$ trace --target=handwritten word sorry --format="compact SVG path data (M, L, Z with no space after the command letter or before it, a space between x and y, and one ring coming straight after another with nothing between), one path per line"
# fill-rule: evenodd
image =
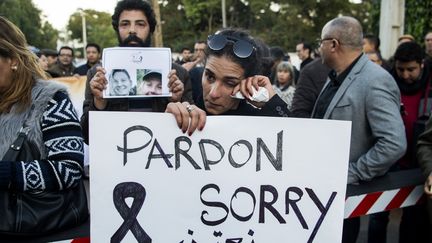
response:
M210 201L204 198L203 195L206 191L214 191L220 194L220 189L218 185L214 184L208 184L202 187L200 195L201 201L205 206L222 209L225 213L224 216L219 219L213 220L208 220L209 213L208 210L203 210L201 214L201 220L205 225L214 226L221 224L228 218L230 211L232 216L237 220L243 222L249 221L255 213L255 209L257 206L257 199L252 190L246 187L240 187L235 190L231 198L228 206L221 201ZM304 230L308 230L310 223L306 222L305 218L299 206L301 204L301 200L311 200L319 211L320 215L315 224L309 238L308 242L312 242L318 231L338 192L332 192L325 204L320 200L314 190L309 188L304 189L308 197L309 198L304 197L304 191L298 187L288 187L285 192L284 204L285 214L289 216L291 208ZM274 205L278 199L279 193L277 189L271 185L261 185L259 190L258 213L258 223L263 224L265 223L265 212L266 210L272 214L280 224L286 224L286 221L279 211ZM241 194L250 197L252 204L252 211L247 215L239 215L233 205L233 201ZM271 198L266 197L266 195L271 195ZM311 210L311 208L307 208L307 210Z

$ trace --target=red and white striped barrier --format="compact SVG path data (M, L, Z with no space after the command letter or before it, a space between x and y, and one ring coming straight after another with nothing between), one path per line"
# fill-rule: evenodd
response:
M90 237L83 237L85 238L80 238L67 240L59 241L51 242L54 243L90 243Z
M418 185L416 186L412 186L404 187L397 189L379 192L368 193L368 194L357 195L346 198L345 207L345 211L344 218L351 218L390 210L415 205L422 203L424 198L423 189L423 185Z

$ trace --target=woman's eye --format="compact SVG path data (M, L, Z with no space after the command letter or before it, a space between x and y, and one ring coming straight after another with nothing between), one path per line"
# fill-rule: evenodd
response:
M237 84L238 83L232 82L227 82L226 84L230 87L235 87Z
M206 79L210 82L214 82L215 80L215 79L214 75L210 74L206 74Z

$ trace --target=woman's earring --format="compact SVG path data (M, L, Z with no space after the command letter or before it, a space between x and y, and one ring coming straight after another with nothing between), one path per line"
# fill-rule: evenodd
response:
M18 67L16 66L12 66L11 69L15 71L16 71Z

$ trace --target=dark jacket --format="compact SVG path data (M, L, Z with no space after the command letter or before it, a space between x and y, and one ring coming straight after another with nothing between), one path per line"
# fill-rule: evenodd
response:
M75 67L74 74L79 74L81 76L87 75L88 70L90 70L92 66L90 66L88 62L76 68ZM99 64L100 64L100 62L96 63Z
M432 116L431 116L428 121L426 125L426 128L423 134L419 137L417 145L417 159L420 166L422 170L424 177L427 178L432 172ZM427 198L427 204L429 216L430 221L432 222L432 200L431 198Z
M303 61L302 62L300 65L300 71L304 69L303 68L314 60L315 59L313 59L310 57L309 57Z
M327 79L328 73L330 72L330 68L323 64L321 58L315 58L310 64L305 67L300 71L300 75L294 96L291 111L293 117L306 118L310 118L315 102L319 94Z
M94 97L91 91L90 86L90 81L96 73L96 67L101 65L97 64L90 69L87 74L86 88L85 91L85 99L83 103L83 114L81 118L81 125L83 132L83 136L85 143L89 143L88 139L89 133L89 129L88 125L89 119L89 111L95 111L99 110L94 106ZM178 78L183 82L184 86L184 92L182 98L182 102L186 101L192 104L194 103L192 97L192 91L189 76L187 71L181 66L175 63L172 63L172 68L176 70ZM104 110L105 111L129 111L131 106L132 106L139 101L134 99L121 98L119 99L107 99L108 103ZM168 103L170 98L162 97L160 98L151 98L151 106L153 112L164 112Z

